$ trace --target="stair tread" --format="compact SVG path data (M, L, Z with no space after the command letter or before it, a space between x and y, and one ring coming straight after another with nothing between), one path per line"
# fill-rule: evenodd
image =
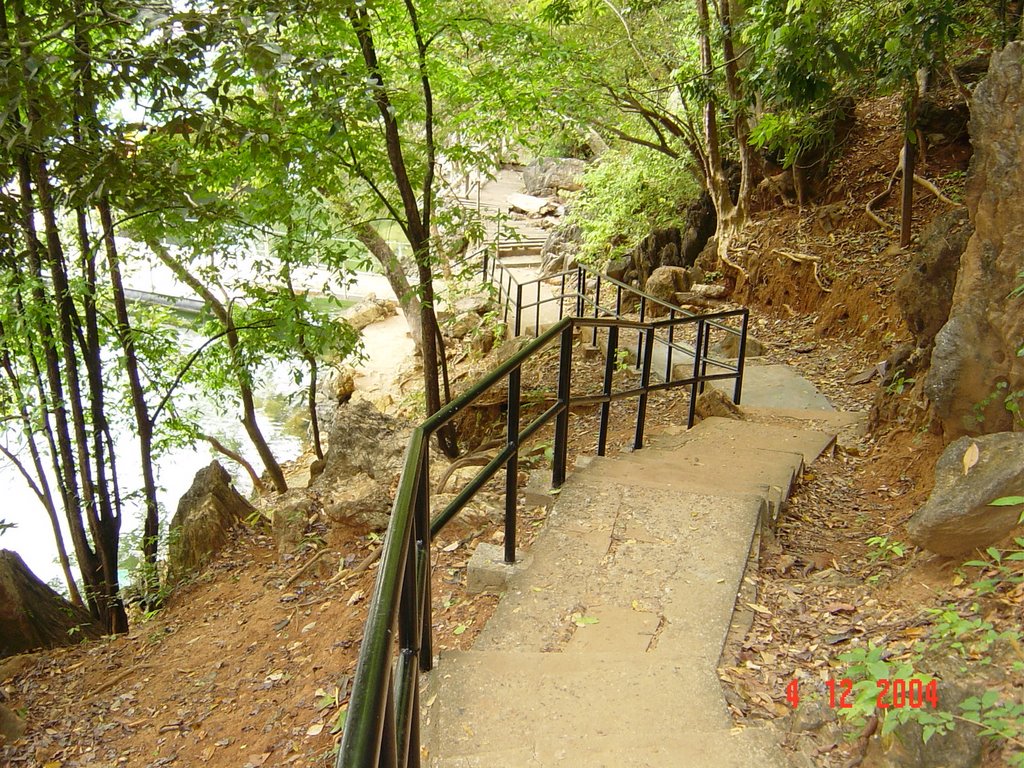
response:
M598 606L638 607L658 614L667 623L666 636L680 639L658 645L660 653L683 647L697 656L717 659L727 630L752 539L765 505L760 496L711 496L674 490L616 486L598 487L568 483L563 489L543 531L531 550L533 559L531 567L512 576L494 614L475 642L477 648L535 651L562 647L572 612Z
M530 744L507 750L482 752L469 755L431 757L430 765L434 768L547 768L551 766L585 766L592 768L678 768L684 764L688 768L749 768L752 764L765 768L784 768L799 763L786 759L777 745L777 739L770 731L754 728L715 731L683 730L681 725L646 743L634 736L617 743L598 738L591 744L575 751L560 747L546 749Z
M731 722L714 668L682 658L671 659L652 654L612 654L532 653L467 651L442 654L431 679L431 721L437 729L445 756L522 747L525 740L541 753L560 750L577 751L634 739L656 741L679 728L682 712L686 712L686 726L695 730L728 732Z
M813 462L835 442L835 433L802 428L784 424L766 424L758 422L718 417L709 417L701 421L691 429L676 433L666 430L650 439L650 445L663 450L677 449L687 446L706 445L710 451L716 446L720 450L731 447L796 453L802 455L806 464Z

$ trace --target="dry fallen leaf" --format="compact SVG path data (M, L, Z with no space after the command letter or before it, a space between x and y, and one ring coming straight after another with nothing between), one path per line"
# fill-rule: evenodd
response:
M306 735L312 737L318 736L324 729L325 725L323 722L317 722L307 728Z
M963 457L963 474L966 476L972 467L973 467L978 463L980 456L980 452L977 443L972 442L965 451Z

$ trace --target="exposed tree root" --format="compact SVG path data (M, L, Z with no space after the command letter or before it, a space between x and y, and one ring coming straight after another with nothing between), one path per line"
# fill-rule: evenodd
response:
M253 467L244 457L228 448L216 438L210 435L202 434L199 437L208 441L215 450L234 461L244 468L249 475L253 483L254 487L260 494L264 494L267 489L260 477Z
M332 553L332 550L324 549L319 552L306 563L292 576L285 583L284 588L288 588L302 577L306 573L310 570L312 566L318 562L326 555Z
M875 210L875 206L886 200L892 192L896 179L901 173L903 163L901 151L901 159L890 176L886 188L867 203L865 207L865 213L882 229L891 232L895 229L878 216ZM963 205L954 201L943 194L934 183L914 173L913 179L915 183L929 192L942 202L955 207L959 207Z
M451 463L437 484L436 493L444 493L448 482L456 470L468 466L485 466L490 462L493 457L490 452L504 444L503 440L496 440L481 446L473 453L462 457Z
M774 248L773 252L799 264L807 263L811 263L813 267L813 277L820 290L826 293L831 293L832 289L824 285L819 274L820 257L809 254L803 254L786 251Z

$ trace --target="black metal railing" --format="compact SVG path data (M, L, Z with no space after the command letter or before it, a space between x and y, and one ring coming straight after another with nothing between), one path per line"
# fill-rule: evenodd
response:
M597 453L605 452L611 403L625 398L638 399L633 445L637 450L643 446L648 396L659 389L690 386L691 408L697 394L708 381L735 378L738 401L743 365L720 373L708 373L703 357L711 330L739 318L741 359L747 326L747 309L710 314L678 316L650 323L605 317L564 317L413 431L384 541L376 583L370 606L337 764L337 768L420 765L418 672L433 668L430 583L432 539L500 469L505 468L505 561L515 561L519 450L525 441L553 420L552 486L560 488L566 477L570 408L587 404L600 405L601 414ZM505 381L508 388L505 445L434 519L430 520L430 437L496 384ZM523 363L558 342L558 386L554 403L524 427L521 423L521 376ZM574 338L578 328L602 333L607 342L604 381L600 392L574 396L571 391ZM652 361L657 333L664 331L674 336L680 327L693 332L695 340L691 375L652 382ZM639 384L625 391L613 391L621 331L638 332L643 346Z
M671 322L658 326L662 333L656 333L651 354L660 359L654 374L666 382L673 380L673 361L701 359L702 374L710 368L721 373L723 378L736 378L733 400L738 404L741 397L748 315L740 310L699 315L652 296L583 264L548 276L527 279L517 278L513 268L506 266L500 257L500 247L482 246L472 254L472 260L480 259L483 282L494 286L503 312L503 321L515 337L527 332L537 337L544 328L541 313L546 304L555 304L558 316L547 319L549 324L567 316L637 320L644 324L651 315L667 315L668 319L720 316L722 320L708 322L701 337L690 340L677 337L678 324ZM736 357L709 354L713 335L735 337ZM634 367L638 370L644 365L643 334L638 331L634 357ZM728 318L742 317L740 326L729 325ZM597 345L598 333L596 326L592 331L591 343ZM637 318L632 318L626 304L637 310ZM546 285L550 295L544 296Z
M541 319L542 308L548 304L556 303L558 308L557 321L571 314L577 305L578 288L576 283L579 273L578 269L566 270L549 276L527 279L517 278L513 269L504 264L500 256L500 249L493 246L487 246L474 253L480 258L482 266L481 274L484 282L493 285L497 292L497 300L503 308L503 321L515 338L532 329L532 335L539 336L543 329ZM559 286L558 292L551 291L551 295L544 296L544 288L557 282ZM532 326L527 325L530 313L534 315Z

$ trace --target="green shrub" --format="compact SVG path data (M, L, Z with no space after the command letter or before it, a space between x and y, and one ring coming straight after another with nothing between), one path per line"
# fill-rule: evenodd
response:
M683 161L657 153L628 149L607 152L589 168L584 178L584 188L577 196L572 209L571 220L581 227L583 239L581 258L586 263L601 264L633 248L653 229L683 224L685 209L699 195L700 189L692 174Z

